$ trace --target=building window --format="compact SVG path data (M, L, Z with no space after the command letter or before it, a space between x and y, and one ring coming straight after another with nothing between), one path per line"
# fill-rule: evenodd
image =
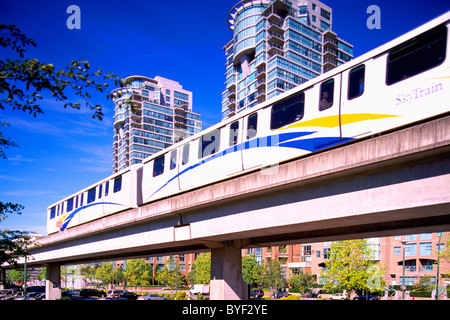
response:
M164 160L165 154L154 159L153 176L154 177L158 176L162 174L163 174L164 170Z
M121 189L122 181L122 177L121 175L117 177L114 180L114 185L113 192L115 193L120 191Z
M334 79L330 79L330 80L323 82L320 87L320 96L319 107L319 111L323 111L332 107L333 103L334 93Z
M302 245L302 256L310 256L311 254L311 245Z
M199 156L198 154L199 159L216 153L219 151L220 141L220 131L221 130L217 129L202 136L199 141Z
M171 153L170 162L170 170L172 170L176 168L177 158L177 150L173 150Z
M186 165L189 161L189 149L190 151L189 143L188 143L184 145L182 151L182 165Z
M330 254L331 248L327 248L323 249L323 255L324 259L328 259L330 258Z
M256 112L248 117L247 132L247 139L250 139L256 136L257 134L257 123L258 115Z
M348 95L348 100L350 100L356 98L360 96L364 93L365 73L365 65L361 65L351 70L349 74Z
M417 244L415 243L404 244L405 256L407 257L412 256L416 256L417 254Z
M73 210L73 198L72 198L68 200L67 201L66 212L69 212Z
M96 187L93 188L88 191L87 204L88 202L88 204L93 202L95 201Z
M398 46L390 51L387 60L387 69L386 84L391 85L435 67L443 63L446 55L447 27L444 25L435 28Z
M326 11L325 9L321 8L321 16L326 19L329 20L330 20L331 16L330 12Z
M424 243L420 243L419 248L419 255L421 256L425 256L432 255L432 243L430 242L426 242Z
M406 241L415 241L417 239L417 235L415 234L411 234L413 235L406 235L405 238Z
M229 146L231 146L236 145L238 141L239 127L239 121L235 121L237 122L233 122L230 126L229 144Z
M401 247L394 247L394 255L400 255L401 253Z
M277 129L289 124L300 120L303 118L304 112L305 96L303 92L302 92L292 97L282 101L278 104L276 104L272 107L271 116L271 130Z
M431 240L432 238L432 233L423 233L425 234L420 234L419 237L420 240Z

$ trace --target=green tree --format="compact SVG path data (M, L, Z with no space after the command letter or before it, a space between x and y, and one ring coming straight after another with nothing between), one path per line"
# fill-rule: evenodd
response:
M203 253L198 256L197 257L192 265L192 269L188 276L190 284L210 284L211 266L211 253L209 252L207 253Z
M83 99L86 107L93 111L92 118L102 119L103 114L101 104L93 105L90 100L92 91L104 93L109 85L106 81L113 80L116 86L123 86L125 82L111 72L106 73L99 69L92 71L89 62L83 59L70 62L65 69L56 70L54 64L41 62L37 59L25 59L25 46L36 46L35 42L22 33L17 26L0 24L0 46L12 49L15 53L16 59L7 58L0 60L0 109L7 107L34 115L44 113L38 102L44 98L41 94L48 94L58 101L66 101L64 108L68 107L80 109L80 104L68 101L68 91Z
M26 246L31 243L31 237L30 233L26 231L12 230L8 229L0 228L0 266L5 263L15 265L17 264L16 259L22 257L26 255ZM9 214L22 214L23 206L19 204L14 204L10 202L0 202L0 223L7 218Z
M122 265L117 266L119 267L114 268L112 275L113 280L113 283L118 284L124 281L125 280L123 272L124 272L124 269ZM150 265L149 265L150 267L152 266Z
M96 279L101 281L103 284L107 285L111 284L114 280L114 275L113 266L112 262L102 262L96 269L95 277Z
M264 268L264 273L263 278L264 284L270 288L273 294L275 292L280 288L282 288L286 287L286 280L284 279L280 261L272 260L274 259L269 259L265 265Z
M384 280L382 276L382 270L378 262L373 260L375 249L368 243L367 239L356 239L358 240L338 241L333 243L329 254L330 258L325 262L326 268L321 277L326 278L325 288L330 289L335 289L340 288L348 291L355 290L361 291L362 290L378 290L384 286Z
M289 279L289 285L296 291L301 292L303 296L307 290L311 288L315 281L315 277L310 273L306 273L300 272L300 273L294 276Z
M146 262L144 258L139 259L135 259L127 260L126 266L124 272L123 270L123 275L129 285L133 286L136 288L139 286L149 285L151 280L152 276L151 266Z
M42 281L46 280L46 276L47 268L45 267L41 267L39 272L38 277L37 275L38 280Z
M263 280L263 272L264 268L263 265L256 260L256 255L253 254L242 257L242 272L243 280L254 288L258 288L262 284Z
M15 270L9 270L11 271L7 272L7 278L8 278L10 282L23 282L24 277L24 273L23 271Z
M88 282L91 282L94 278L94 269L92 265L87 264L83 264L81 265L80 266L80 274L83 278L84 282L84 287L86 287Z
M58 101L65 101L64 108L69 107L80 110L81 104L68 101L68 93L73 93L76 97L84 99L84 105L94 113L91 117L102 120L103 113L101 105L91 103L92 92L106 93L109 81L114 81L115 86L124 86L125 82L111 72L106 73L99 69L93 71L88 61L83 59L71 61L66 68L57 70L53 64L42 62L34 58L25 58L25 48L29 46L36 46L34 40L29 38L15 25L0 24L0 47L11 50L9 56L3 53L0 62L0 111L8 108L34 115L45 113L40 105L45 95ZM16 230L11 230L0 228L0 266L5 263L14 264L16 259L26 254L26 245L30 243L29 232ZM12 139L4 136L1 129L11 125L4 121L0 121L0 159L6 159L5 149L18 146ZM0 202L0 222L12 213L21 214L24 206L8 202Z
M175 260L172 256L166 260L164 268L158 272L156 278L158 282L170 288L172 294L173 289L177 287L180 288L183 283L184 279L180 272L178 264L175 264Z

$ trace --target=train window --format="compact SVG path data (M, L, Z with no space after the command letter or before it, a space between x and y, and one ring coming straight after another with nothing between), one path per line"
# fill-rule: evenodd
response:
M113 192L115 193L120 191L122 186L122 175L121 175L117 177L115 177L114 181Z
M348 92L348 100L350 100L356 98L360 96L364 93L365 73L365 65L362 65L352 69L349 73Z
M386 84L391 85L403 80L440 65L445 60L446 52L447 29L445 25L442 25L431 30L396 47L390 51L387 60L387 69Z
M247 130L247 139L250 139L256 136L257 134L257 125L258 115L256 112L248 117Z
M79 196L77 195L75 198L75 209L78 208L78 200Z
M52 207L50 210L50 219L51 219L55 218L56 214L56 207Z
M294 122L302 119L304 114L304 98L305 96L303 92L295 95L276 104L272 107L271 114L271 130L277 129Z
M106 181L105 188L105 197L108 196L109 192L109 181L110 180Z
M235 121L237 122L233 122L230 126L229 147L237 144L239 131L239 121Z
M101 199L102 198L103 184L100 184L99 187L98 199Z
M66 201L66 212L69 212L73 210L74 199L72 198Z
M153 173L153 177L159 176L159 175L163 174L164 170L164 160L165 154L154 159Z
M93 188L89 190L88 189L87 204L91 203L95 201L96 189L96 187Z
M182 151L182 165L186 165L189 161L189 153L190 147L189 143L188 143L184 145Z
M171 153L170 160L170 170L172 170L176 168L177 158L177 150L173 150Z
M80 207L83 206L84 194L83 192L80 197Z
M199 141L199 153L198 157L201 158L217 153L219 151L220 143L220 129L216 129L202 136Z
M322 83L320 87L320 88L319 111L323 111L328 109L332 107L333 103L334 93L334 79L330 79Z

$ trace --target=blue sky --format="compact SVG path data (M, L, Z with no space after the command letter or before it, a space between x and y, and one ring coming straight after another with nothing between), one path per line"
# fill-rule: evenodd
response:
M157 75L178 81L184 88L193 92L193 109L202 114L203 129L220 121L221 107L221 93L224 89L225 71L223 46L232 38L232 33L227 24L227 14L238 0L202 1L171 1L137 0L129 2L111 0L85 1L1 0L0 5L0 23L17 25L26 35L35 40L37 47L30 47L26 53L26 58L36 58L42 62L53 63L57 69L64 67L74 59L86 58L94 70L99 67L105 71L111 71L123 77L136 74L153 77ZM2 130L4 135L14 139L20 147L6 150L8 160L0 160L0 200L21 203L26 207L21 216L12 215L1 223L2 228L26 230L46 234L46 207L51 204L111 174L112 170L113 105L104 94L94 94L91 102L102 104L105 115L103 121L93 120L88 109L75 110L63 109L63 103L44 97L41 106L45 113L35 118L22 112L9 110L0 110L0 121L8 121L12 126ZM426 22L450 9L450 4L445 0L411 1L362 0L356 1L322 0L333 9L333 29L343 38L353 44L355 57L360 55ZM66 26L67 6L77 4L81 10L81 30L69 30ZM370 30L366 27L367 7L374 4L381 8L381 30ZM11 57L11 50L0 49L0 58ZM69 95L71 101L80 101L75 96Z

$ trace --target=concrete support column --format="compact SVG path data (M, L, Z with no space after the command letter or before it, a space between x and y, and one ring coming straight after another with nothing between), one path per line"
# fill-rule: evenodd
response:
M0 290L5 289L6 287L6 269L4 269L0 268Z
M61 285L60 278L61 280L60 269L60 265L58 264L49 264L51 265L47 265L46 284L46 300L55 300L61 298Z
M211 270L210 293L210 300L248 300L248 285L242 280L242 258L241 254L242 244L240 241L233 241L229 246L211 249Z

